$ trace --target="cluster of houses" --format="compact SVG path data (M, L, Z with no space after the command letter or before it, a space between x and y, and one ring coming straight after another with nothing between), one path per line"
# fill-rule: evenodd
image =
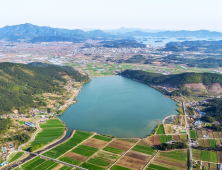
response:
M2 155L2 160L8 160L7 159L7 154L8 156L11 152L15 151L15 148L13 146L9 145L8 147L1 147ZM1 162L0 166L3 166L7 164L7 162L6 161L2 163Z

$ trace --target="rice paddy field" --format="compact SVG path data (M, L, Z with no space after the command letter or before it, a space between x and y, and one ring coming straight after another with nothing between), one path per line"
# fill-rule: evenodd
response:
M40 125L40 126L43 130L39 133L36 135L35 140L31 143L31 147L32 146L36 145L41 144L45 145L59 138L64 133L64 129L65 125L58 119L51 119L46 122L47 123L41 124Z

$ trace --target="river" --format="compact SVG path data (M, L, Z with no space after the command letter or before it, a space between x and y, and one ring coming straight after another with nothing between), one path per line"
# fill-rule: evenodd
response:
M77 98L78 102L67 109L59 118L66 123L69 130L67 134L69 136L73 129L99 133L100 134L113 135L117 137L127 138L130 137L144 137L152 132L157 124L157 120L162 121L166 116L178 114L174 109L177 109L176 102L164 96L158 91L146 85L121 76L112 76L108 77L103 77L93 78L89 83L85 84Z

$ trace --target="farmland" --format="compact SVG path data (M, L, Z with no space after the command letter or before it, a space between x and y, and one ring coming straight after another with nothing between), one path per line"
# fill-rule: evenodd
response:
M160 123L158 130L157 129L157 134L165 134L163 125L161 124Z
M194 139L198 138L197 137L197 134L195 130L190 130L190 137Z
M10 159L9 163L10 163L20 158L24 153L25 152L18 152L14 154L13 154L11 158Z
M56 119L50 119L44 124L40 124L40 126L43 130L39 133L37 135L35 138L35 139L31 144L31 146L33 146L41 144L45 145L51 142L56 139L57 139L62 135L64 131L64 127L65 127L60 120Z
M148 166L148 169L164 169L162 168L175 169L177 170L182 169L187 169L187 150L177 150L173 151L160 151L156 156L151 162L151 166ZM159 166L161 167L156 167ZM157 168L154 168L155 167Z
M79 131L75 131L74 135L70 139L63 143L48 151L43 154L45 156L53 158L57 158L66 152L74 147L80 143L84 140L88 138L92 135L92 133Z
M22 169L25 170L31 170L29 169L36 170L40 170L44 169L51 170L57 166L59 165L59 163L51 161L52 160L46 160L39 157L35 157L35 158L26 163L21 166Z

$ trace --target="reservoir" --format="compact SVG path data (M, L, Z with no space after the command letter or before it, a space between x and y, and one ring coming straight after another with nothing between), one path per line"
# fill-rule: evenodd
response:
M77 98L78 102L70 107L59 117L67 126L69 130L67 134L69 136L73 129L92 132L96 132L100 134L112 135L118 137L126 138L133 137L144 137L152 132L157 124L157 120L161 121L168 116L177 114L176 109L177 109L176 102L164 96L158 91L146 85L121 76L111 76L107 77L103 77L93 78L89 83L85 84Z

